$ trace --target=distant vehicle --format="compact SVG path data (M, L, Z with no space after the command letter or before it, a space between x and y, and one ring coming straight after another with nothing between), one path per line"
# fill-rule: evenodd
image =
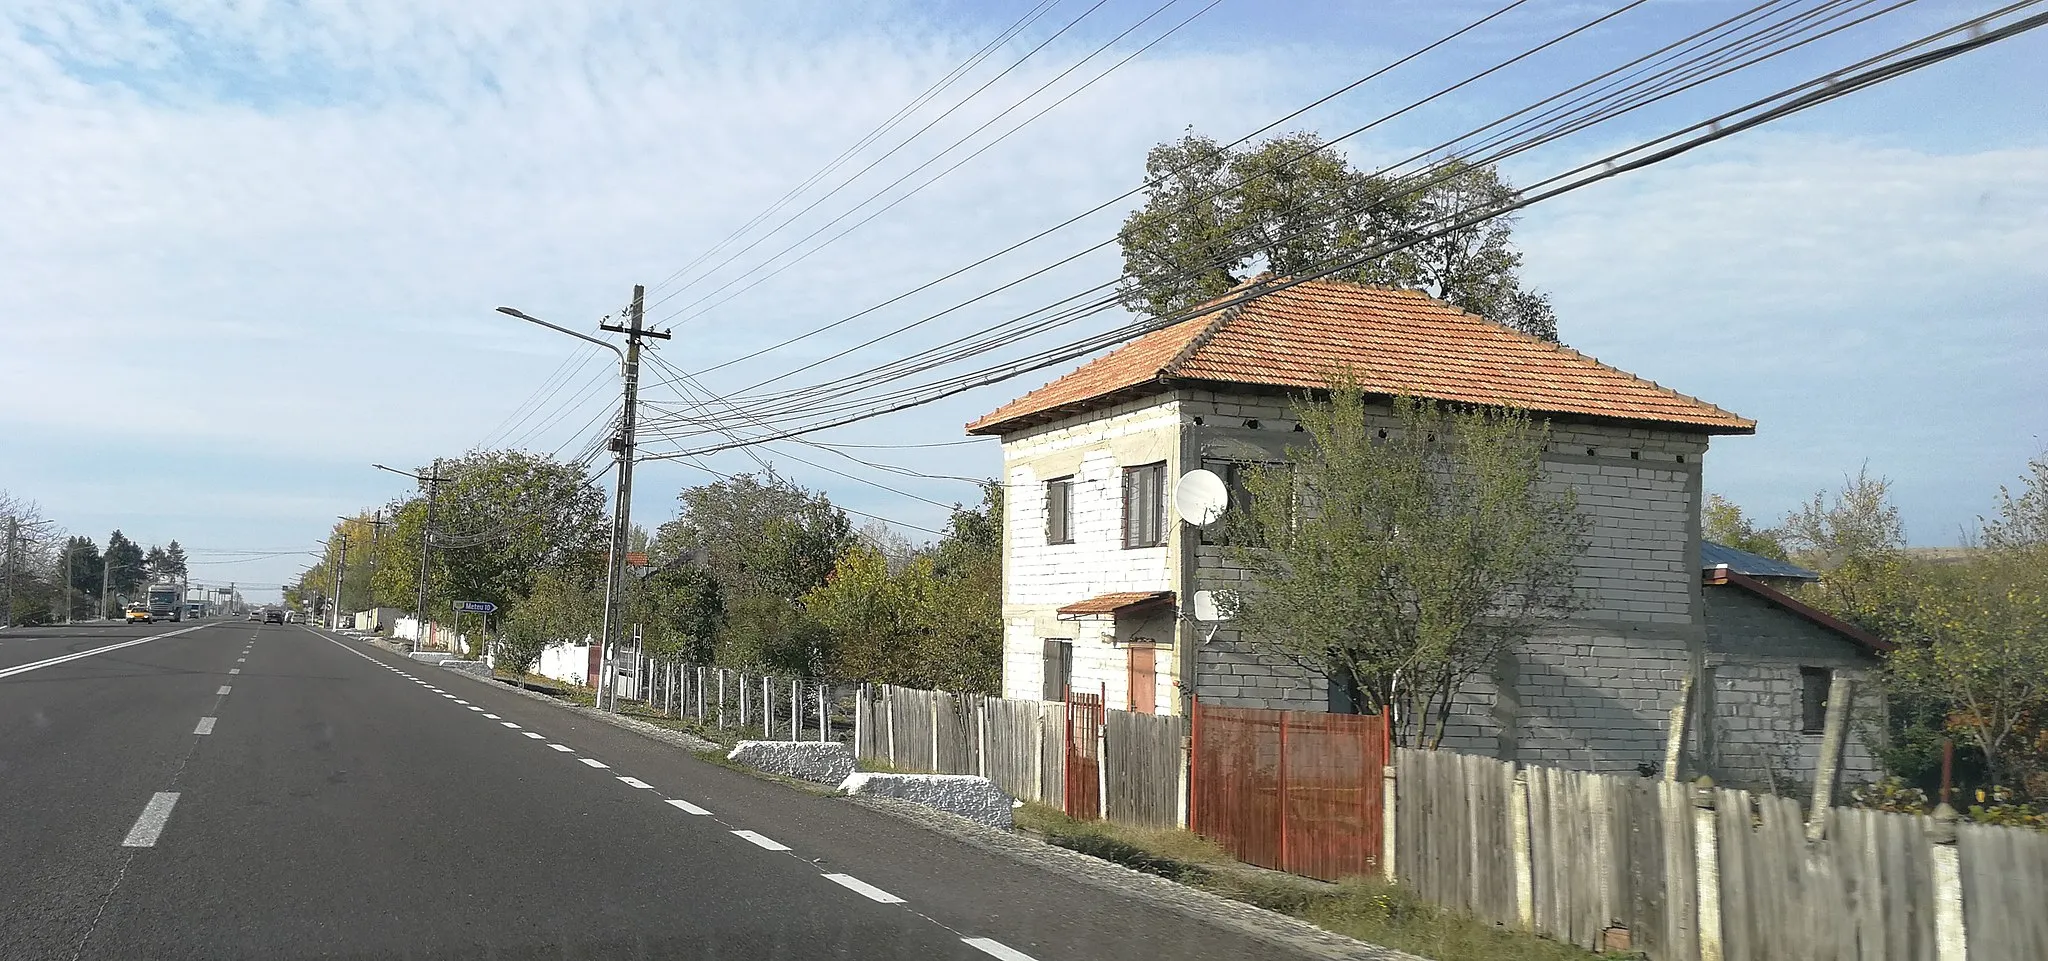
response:
M287 611L285 614L285 619L284 623L290 624L299 623L303 620L303 615L297 611Z
M153 623L154 619L148 607L140 603L130 603L125 610L125 623Z
M286 623L285 618L285 612L277 609L269 609L264 612L263 619L266 624L271 623L282 624Z
M175 583L161 583L152 585L147 590L147 609L152 620L160 619L176 622L183 620L185 605L183 588Z
M184 612L184 616L189 619L198 619L204 616L204 603L188 601L185 606Z
M263 616L261 611L251 610L246 615L245 620L253 622L260 622Z

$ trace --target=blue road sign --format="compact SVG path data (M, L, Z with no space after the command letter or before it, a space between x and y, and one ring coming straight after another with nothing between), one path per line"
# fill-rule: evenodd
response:
M454 601L454 610L461 612L490 614L497 610L495 603L484 601Z

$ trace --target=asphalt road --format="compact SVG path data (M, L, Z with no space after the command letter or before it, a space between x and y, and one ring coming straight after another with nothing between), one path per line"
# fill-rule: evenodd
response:
M296 626L216 622L0 635L0 915L0 958L691 958L1234 959L1278 957L1271 945L958 843L847 801L807 794L706 763L664 744L444 671Z

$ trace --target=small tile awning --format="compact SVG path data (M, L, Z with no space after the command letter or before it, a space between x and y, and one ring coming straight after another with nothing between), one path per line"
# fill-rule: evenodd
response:
M1116 592L1104 594L1061 607L1057 612L1062 615L1091 615L1112 614L1134 608L1174 603L1174 591L1138 591L1134 592Z

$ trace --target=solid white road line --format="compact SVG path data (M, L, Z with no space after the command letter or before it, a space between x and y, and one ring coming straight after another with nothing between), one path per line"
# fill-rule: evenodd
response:
M829 873L823 875L824 878L849 889L869 899L880 903L891 904L906 903L903 899L865 882L846 874Z
M89 650L63 655L0 670L0 679L87 657L201 630L212 625L201 625L172 632L134 639Z
M709 810L680 799L667 799L666 803L689 814L702 816L712 814Z
M617 779L627 785L639 789L652 789L651 785L632 777L626 776L622 776Z
M601 769L608 768L608 765L603 762L590 758L579 758L578 760L587 765L592 767Z
M153 847L166 824L169 816L179 797L177 792L159 792L154 794L122 842L123 847Z
M573 752L573 749L561 744L555 743L549 743L549 747L560 752Z
M222 685L217 691L217 696L226 696L231 693L232 687L227 685Z
M1037 961L1030 956L1007 946L993 939L985 938L962 938L963 943L1003 961Z
M745 830L735 830L730 833L769 851L789 851L789 847L756 832Z
M218 718L209 716L200 718L193 732L196 735L208 735L212 733Z

